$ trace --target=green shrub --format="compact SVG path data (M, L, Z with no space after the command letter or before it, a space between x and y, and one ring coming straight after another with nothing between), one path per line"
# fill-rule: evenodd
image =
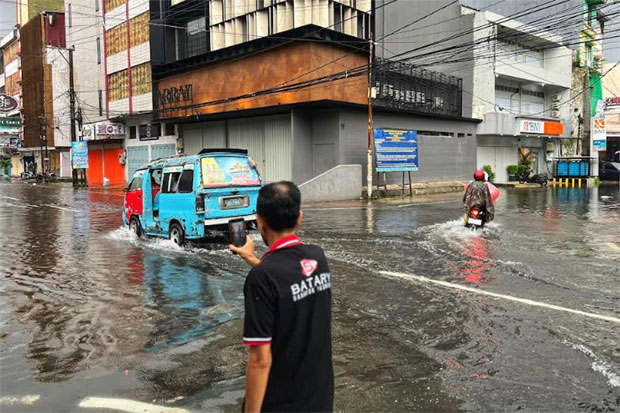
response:
M601 179L600 181L599 177L595 177L594 180L594 182L593 182L595 186L600 186L601 184Z
M529 165L521 164L517 166L517 174L519 174L519 175L524 173L528 166Z
M3 171L4 175L8 175L8 169L11 164L11 160L9 159L0 159L0 169Z
M507 166L507 173L510 175L515 175L517 174L519 169L518 165L511 165Z
M491 165L484 165L482 169L483 171L487 173L488 177L488 180L491 181L494 179L495 175L495 174L492 169Z

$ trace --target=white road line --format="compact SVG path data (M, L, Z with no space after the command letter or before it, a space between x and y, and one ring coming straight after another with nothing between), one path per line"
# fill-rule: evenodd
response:
M113 398L87 397L80 402L79 407L85 408L108 409L113 409L133 413L189 413L189 410L162 406L125 399Z
M603 320L620 324L620 318L586 312L559 306L511 296L507 295L490 292L444 281L436 280L421 276L410 274L396 272L380 271L379 273L386 276L420 282L421 283L431 283L445 287L493 297L500 298L525 304L540 307L566 312Z
M617 251L620 251L620 246L617 245L611 242L609 242L608 241L607 246L610 248Z
M45 205L40 205L42 206L59 209L62 210L73 212L80 212L79 210L67 208L62 207L48 204L43 204Z
M5 196L0 196L2 198L3 198L15 201L20 201L19 199L11 197Z
M6 396L0 397L0 405L7 405L22 404L31 405L35 403L40 399L40 395L28 395L24 396Z

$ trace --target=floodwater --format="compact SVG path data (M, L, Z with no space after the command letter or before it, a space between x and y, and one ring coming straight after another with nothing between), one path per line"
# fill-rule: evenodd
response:
M496 221L483 231L473 232L461 226L459 194L426 199L426 204L391 203L324 208L306 208L301 238L325 248L333 275L336 409L340 411L483 411L514 410L610 412L620 410L620 246L620 188L605 185L598 188L555 188L503 191L497 203ZM120 226L121 196L73 189L62 184L34 186L0 183L0 411L101 411L106 404L88 408L87 398L99 397L132 400L193 411L239 411L243 395L245 350L241 344L243 308L242 289L247 267L220 244L178 248L166 240L139 240ZM450 287L456 285L501 295L492 297ZM504 296L523 298L529 302L513 302ZM428 279L450 283L443 285L419 281ZM610 316L612 320L595 319L591 314ZM539 307L548 303L562 308Z

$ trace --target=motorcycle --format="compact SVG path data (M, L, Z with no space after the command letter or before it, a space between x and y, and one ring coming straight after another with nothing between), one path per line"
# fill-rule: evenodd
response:
M478 228L483 229L486 222L486 219L484 209L478 206L473 206L470 211L465 220L465 227L476 229Z
M36 176L36 182L40 183L45 182L54 182L57 180L57 176L52 172L50 173L46 172L44 173L38 173Z
M531 175L533 171L529 168L526 168L522 173L518 175L519 183L523 184L526 183L536 183L542 186L547 186L548 182L548 175L545 173L541 174L537 174Z

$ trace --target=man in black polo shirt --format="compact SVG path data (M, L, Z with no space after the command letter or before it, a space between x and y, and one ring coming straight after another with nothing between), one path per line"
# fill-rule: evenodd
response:
M250 348L246 376L245 411L308 412L332 411L334 390L331 342L331 284L329 268L324 253L319 247L303 244L295 233L302 220L300 191L292 182L279 182L264 186L260 191L257 203L257 223L260 232L269 249L261 259L256 258L254 242L248 237L245 246L238 248L231 245L230 249L237 254L253 267L246 280L244 290L245 301L244 344Z

